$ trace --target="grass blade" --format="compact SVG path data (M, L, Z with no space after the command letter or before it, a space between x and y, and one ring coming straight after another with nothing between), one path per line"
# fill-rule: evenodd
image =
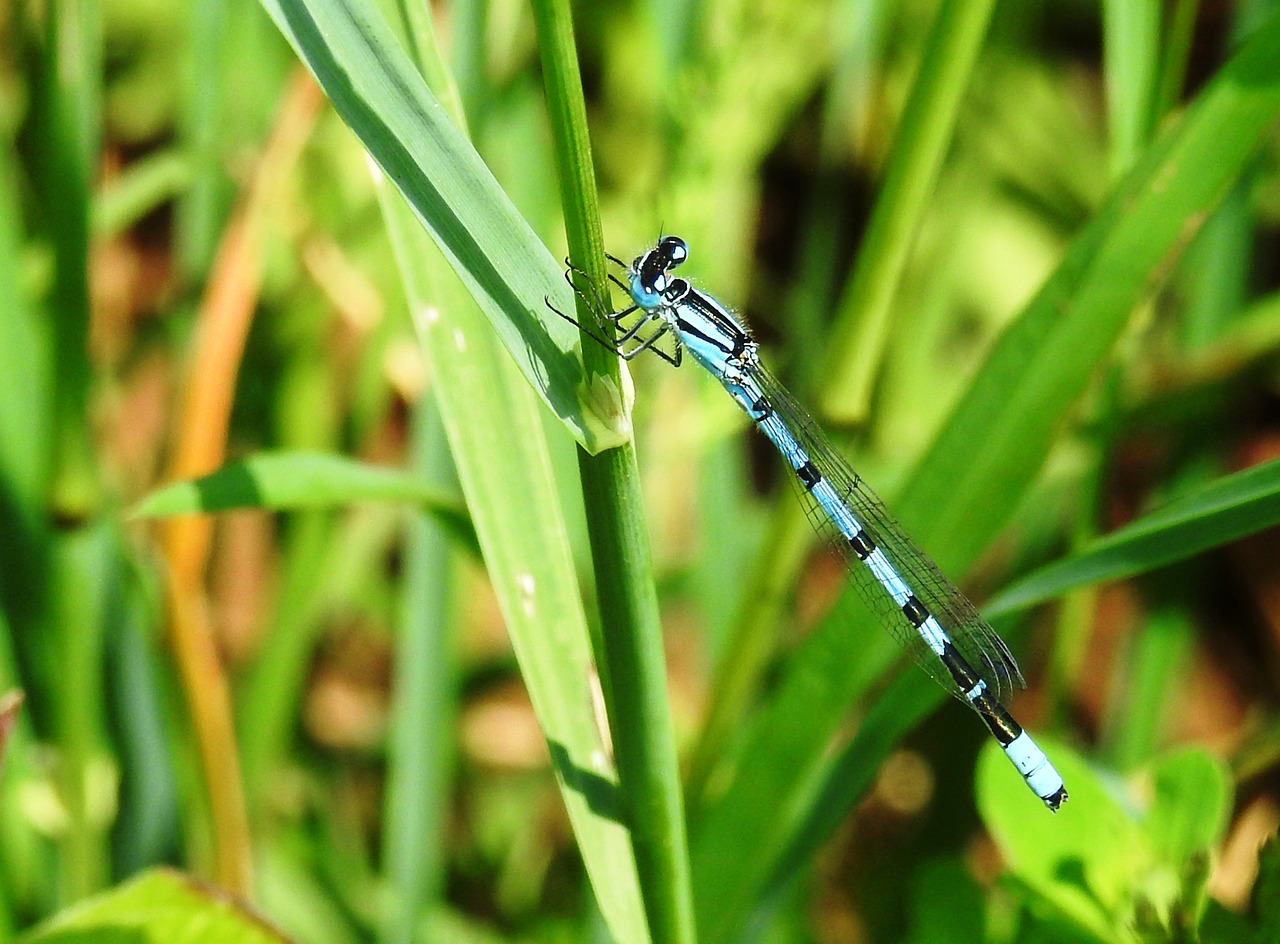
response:
M1280 523L1280 459L1221 478L1094 542L1078 554L1045 567L1007 587L983 608L989 617L1018 611L1076 588L1106 580L1115 580L1156 569Z
M1148 141L1153 120L1159 117L1152 114L1158 74L1162 4L1153 0L1106 0L1103 5L1106 90L1111 144L1111 170L1117 178L1126 172Z
M997 532L1041 466L1058 428L1139 301L1249 160L1280 112L1280 15L1269 19L1204 91L1179 125L1169 129L1150 149L1075 242L1061 266L1001 340L892 507L908 529L948 572L962 572ZM692 845L695 888L700 903L710 902L713 912L700 913L702 927L727 936L744 921L774 860L789 843L787 836L805 821L814 783L828 766L826 751L850 704L896 655L886 633L869 636L854 629L871 625L868 617L837 608L796 652L772 701L746 738L734 779L695 831Z
M451 261L420 226L413 209L377 176L383 212L422 347L434 375L439 406L462 485L526 687L548 745L565 805L604 920L616 940L640 944L649 940L629 837L619 810L615 772L595 722L590 691L592 672L587 627L567 538L567 530L534 393L506 357L485 318L450 267ZM428 36L419 35L415 43L424 57L437 59L436 47ZM423 64L434 73L438 62Z
M208 514L242 508L255 508L276 511L329 508L364 501L395 501L416 503L433 515L478 556L479 550L474 529L459 497L432 486L417 475L392 468L378 467L336 455L301 451L295 452L264 452L230 464L209 475L164 486L140 501L131 512L136 517L162 518L180 515Z
M989 23L994 0L946 0L940 6L921 56L921 65L899 125L886 178L859 254L859 263L840 300L837 320L821 375L828 379L819 404L823 415L847 424L864 421L885 342L889 337L891 307L950 142L960 102Z
M385 842L384 869L393 888L382 940L388 944L412 944L424 907L443 897L447 868L444 844L422 841L423 837L445 835L454 765L453 730L456 722L459 666L451 630L456 615L453 556L443 528L423 514L412 519L405 549L405 576L391 723L388 738L387 794L383 814ZM413 417L413 449L415 466L434 481L455 480L441 418L432 401L419 402Z
M1204 90L1182 120L1157 139L1074 242L1062 264L1003 336L901 493L895 509L910 531L946 570L963 570L995 535L1038 470L1061 423L1126 324L1129 313L1149 292L1242 171L1280 114L1280 16L1268 19Z
M331 103L401 193L463 282L525 378L583 446L593 452L618 445L629 436L629 421L618 397L589 387L582 369L577 331L544 308L548 296L564 311L572 308L572 297L561 270L421 78L373 6L336 0L263 0L266 8L320 83Z

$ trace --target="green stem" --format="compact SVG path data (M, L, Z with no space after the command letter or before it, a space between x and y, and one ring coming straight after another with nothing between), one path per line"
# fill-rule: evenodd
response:
M616 761L650 933L655 941L678 943L695 941L694 920L686 837L674 733L668 705L662 636L647 537L642 516L643 502L633 447L630 443L592 457L580 448L578 454L601 620L599 659ZM572 259L597 284L605 284L603 246L584 102L568 4L559 0L538 0L534 5L549 113L559 168L566 233ZM584 358L589 373L621 387L619 359L583 336ZM578 315L581 324L592 324L590 307L579 298Z

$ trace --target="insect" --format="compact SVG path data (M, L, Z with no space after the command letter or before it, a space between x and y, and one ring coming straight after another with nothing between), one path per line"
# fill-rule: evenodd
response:
M614 312L594 290L589 298L574 284L572 266L565 277L601 318L611 321L619 333L613 342L585 328L590 336L628 361L649 349L679 367L685 351L718 382L779 451L796 478L809 520L842 558L851 578L880 619L937 683L975 710L1032 791L1055 813L1068 796L1064 782L1042 750L1002 705L1001 699L1025 684L1011 651L970 602L913 541L812 418L761 363L757 345L748 329L721 303L671 272L688 258L688 246L680 237L667 235L628 265L609 255L608 259L625 270L625 281L611 274L610 279L629 293L631 305ZM548 303L565 320L577 322Z

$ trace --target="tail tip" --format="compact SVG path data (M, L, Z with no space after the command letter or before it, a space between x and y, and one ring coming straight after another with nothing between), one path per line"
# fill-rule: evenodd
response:
M1047 808L1053 813L1057 813L1062 804L1068 800L1069 796L1065 786L1061 786L1050 795L1041 797Z

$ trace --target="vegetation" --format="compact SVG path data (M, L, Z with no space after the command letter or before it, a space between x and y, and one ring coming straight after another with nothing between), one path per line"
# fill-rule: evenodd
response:
M30 941L839 941L1260 942L1280 938L1280 724L1277 720L1280 296L1273 247L1279 214L1280 10L1261 0L1233 4L952 0L602 4L282 0L249 3L68 0L11 5L0 67L0 536L0 938ZM592 316L564 279L562 256L606 286L606 250L626 258L671 231L690 243L689 276L744 314L775 368L944 571L963 582L1019 656L1030 686L1010 706L1049 751L1072 795L1056 817L1028 792L974 719L905 659L816 541L775 460L711 378L646 357L624 366L551 309Z

